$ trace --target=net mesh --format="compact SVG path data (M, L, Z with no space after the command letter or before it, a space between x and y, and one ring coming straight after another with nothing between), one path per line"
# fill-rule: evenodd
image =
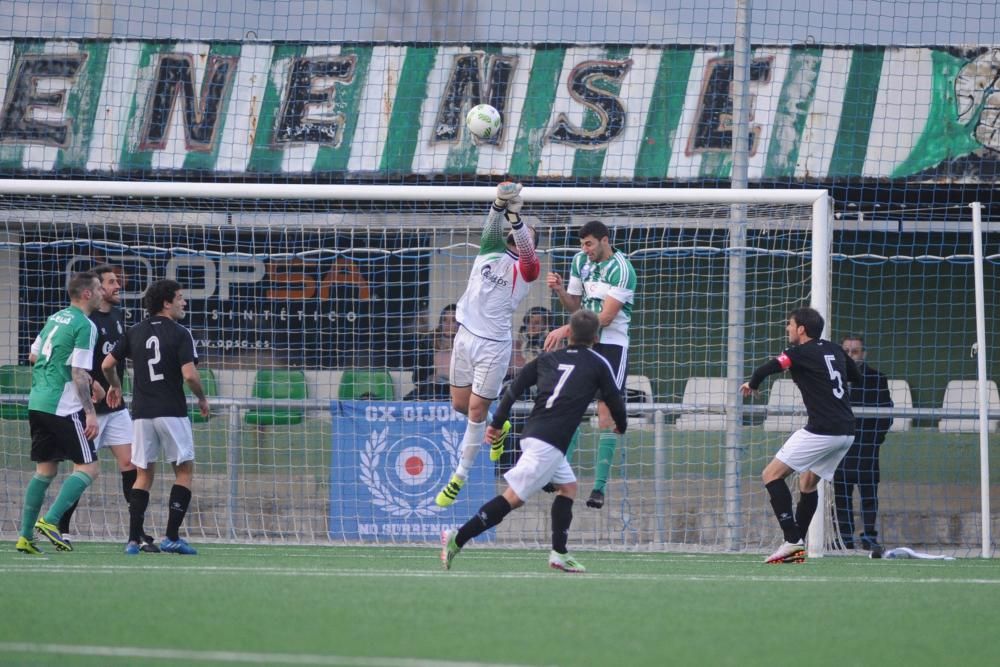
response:
M201 373L214 384L214 418L195 425L199 484L186 526L193 538L314 541L367 539L409 542L436 538L438 528L461 520L479 505L441 510L428 503L450 475L462 422L425 382L440 375L451 341L434 341L439 311L462 295L484 217L482 204L205 200L187 201L27 198L3 199L4 238L11 303L20 305L12 324L20 364L46 316L63 305L67 275L106 261L121 270L122 304L128 324L142 319L141 297L147 283L164 275L185 285L189 326L199 346ZM580 221L600 217L614 230L614 244L628 255L639 274L629 369L637 426L617 454L606 514L579 512L575 532L585 545L678 545L725 549L724 450L720 433L685 431L657 439L653 414L644 404L700 403L702 411L719 410L719 394L684 397L689 376L722 378L726 367L728 266L733 254L746 258L747 357L758 361L781 347L782 322L789 309L809 300L811 219L809 206L748 206L745 245L733 248L729 233L730 206L606 204L598 206L532 205L528 220L540 230L543 270L568 274ZM127 516L112 460L100 481L86 496L74 521L74 533L105 538L119 537ZM5 450L3 511L8 526L16 522L24 483L30 474L26 421L2 421L13 446ZM542 544L548 540L546 503L541 502L505 522L495 537L500 544ZM550 327L567 318L540 283L515 315L516 351L527 355L534 341L524 325L528 309L546 308ZM464 493L471 498L493 497L516 454L516 436L509 453L497 467L483 463ZM593 478L597 430L586 421L576 463L585 485ZM748 481L774 446L761 438L751 443L738 477ZM739 517L749 525L765 524L756 485L746 485ZM441 422L432 435L381 430L397 420L406 423ZM287 385L269 395L261 388L261 373L289 374ZM748 531L742 548L759 548L764 531ZM669 409L660 419L668 425L678 416ZM395 420L374 419L380 412L394 411ZM157 530L160 517L151 512L149 524Z
M291 184L341 183L486 185L510 177L530 185L728 187L733 179L734 71L739 54L748 64L748 182L757 188L827 187L835 201L829 319L834 340L849 332L864 336L869 362L888 376L897 412L882 451L877 530L884 543L969 553L981 522L978 441L967 411L975 405L974 290L967 203L986 201L986 354L995 348L998 242L992 203L1000 160L1000 58L991 6L977 0L938 2L723 0L620 4L458 0L240 3L191 0L0 0L0 106L0 178ZM396 400L436 373L433 334L440 312L461 293L481 214L476 206L155 198L3 198L0 261L10 298L0 301L4 392L19 387L28 347L48 309L61 304L65 272L102 258L121 264L132 322L139 314L138 295L152 277L175 276L196 292L197 332L206 367L217 373L219 414L197 430L212 458L212 498L190 523L208 537L288 536L287 540L329 540L328 508L333 502L340 441L331 407L347 369L389 369ZM635 383L665 409L636 433L610 492L617 518L597 517L589 542L756 545L753 522L771 520L753 476L800 417L776 409L796 401L793 387L776 381L744 415L744 440L721 449L729 274L734 252L724 225L727 207L594 206L586 210L537 205L531 213L545 232L545 262L565 272L576 225L594 216L611 221L641 277L635 332ZM809 299L808 232L793 225L809 213L749 211L762 222L746 239L746 370L781 348L781 322L788 307ZM302 369L310 403L298 424L249 425L257 369ZM80 517L83 532L111 537L122 518L111 467ZM28 472L26 424L5 410L0 425L13 438L3 452L8 499ZM465 111L483 101L499 108L505 125L493 142L474 141L462 127ZM737 514L714 515L718 497L742 498ZM739 461L740 487L724 475L724 452ZM592 474L592 432L579 458L582 475ZM385 463L379 440L354 444ZM528 304L559 310L538 287ZM2 532L12 532L18 520L6 502ZM730 537L701 537L705 521ZM996 355L988 355L987 377L1000 377ZM855 539L864 522L855 496ZM734 46L742 30L751 40L745 51ZM358 376L352 386L386 387ZM652 474L652 489L629 490ZM990 480L997 480L994 431ZM829 537L840 538L831 506ZM412 424L435 416L409 412Z

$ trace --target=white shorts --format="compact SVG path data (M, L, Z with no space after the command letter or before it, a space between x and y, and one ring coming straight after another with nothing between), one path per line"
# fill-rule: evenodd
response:
M832 481L835 471L854 440L854 435L820 435L809 432L804 429L799 429L790 436L774 457L797 472L811 471L826 481Z
M521 455L514 467L505 473L504 477L511 488L522 501L526 501L548 483L561 484L569 484L577 481L572 469L564 454L555 447L539 439L528 437L520 440Z
M449 372L450 384L457 387L471 387L474 394L492 400L498 398L510 363L512 343L508 341L495 341L478 337L461 326L454 340Z
M128 410L120 410L114 412L98 415L99 432L94 441L96 449L131 444L133 436L133 424Z
M151 463L156 463L162 450L167 461L178 464L194 460L194 451L193 434L190 419L186 417L161 417L152 419L135 419L133 423L132 463L138 467L147 469Z

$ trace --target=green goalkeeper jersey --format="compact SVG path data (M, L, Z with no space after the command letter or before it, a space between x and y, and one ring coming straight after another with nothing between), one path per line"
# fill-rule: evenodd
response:
M601 313L605 297L609 296L622 303L622 307L610 325L601 329L600 336L600 343L619 345L627 348L629 344L629 329L637 281L637 276L634 268L624 253L615 250L610 258L602 262L595 263L590 261L584 252L579 252L572 261L569 284L566 292L581 297L581 307L596 313Z
M29 398L29 409L64 416L78 412L83 408L72 380L71 368L75 367L89 371L93 363L93 352L97 336L97 328L84 312L75 306L70 306L50 316L38 337L34 341L30 352L37 357L32 372L32 386Z

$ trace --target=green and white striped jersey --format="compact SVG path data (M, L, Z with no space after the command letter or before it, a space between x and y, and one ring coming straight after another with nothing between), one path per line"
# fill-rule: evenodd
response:
M32 386L29 397L29 409L64 416L78 412L83 408L72 381L71 368L75 367L90 371L93 364L93 354L97 336L97 327L77 306L70 306L50 316L39 335L32 344L31 353L37 357L32 372Z
M635 291L637 284L637 276L634 268L623 252L615 250L610 258L603 262L595 263L590 261L584 252L577 253L572 262L569 283L566 291L571 295L582 296L581 307L599 314L606 296L610 296L624 305L609 326L602 328L600 335L600 343L619 345L627 348L629 344L629 330Z

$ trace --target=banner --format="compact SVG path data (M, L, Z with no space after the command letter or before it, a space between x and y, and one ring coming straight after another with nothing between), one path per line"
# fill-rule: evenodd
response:
M188 305L184 325L190 328L201 357L233 356L245 352L288 354L299 364L315 368L352 366L359 358L372 367L409 367L415 363L419 335L413 323L419 322L427 302L429 262L426 254L407 250L428 246L427 237L415 232L387 232L374 239L363 231L320 229L238 230L221 228L140 224L110 224L99 230L100 239L73 238L74 231L46 224L23 229L19 262L20 328L18 350L24 356L48 315L66 306L66 282L72 274L105 262L117 268L122 284L122 304L128 326L146 317L141 296L151 282L166 278L180 282Z
M486 447L482 448L477 463L456 502L446 509L435 505L435 496L448 482L459 460L466 419L446 402L393 402L335 401L331 403L332 425L332 459L330 481L329 536L336 540L369 540L381 542L424 542L436 539L442 530L463 525L486 501L498 494L494 464L490 462ZM490 530L478 539L494 540L494 531Z
M0 39L0 176L45 173L236 175L263 180L286 175L343 175L372 180L461 174L531 179L697 181L729 178L731 171L733 61L730 46L505 45L211 42ZM750 63L750 179L756 181L823 182L846 179L887 179L926 182L995 183L1000 175L1000 48L994 45L905 47L757 45ZM473 141L463 126L464 112L478 103L492 103L504 116L502 131L487 141Z

